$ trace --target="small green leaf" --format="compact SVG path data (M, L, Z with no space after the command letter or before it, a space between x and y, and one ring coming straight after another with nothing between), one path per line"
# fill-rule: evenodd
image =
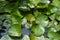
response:
M31 24L34 20L35 22L35 17L31 14L27 14L26 17L27 20L30 21Z
M40 36L38 37L32 34L31 33L30 38L32 40L43 40L48 39L43 37L45 36Z
M49 21L50 20L46 20L49 18L45 15L41 14L37 16L39 17L36 18L36 23L42 26L46 27L48 25Z
M11 36L15 36L20 37L21 35L22 30L21 29L21 25L17 24L14 24L13 26L12 24L8 31L8 34Z
M42 26L38 25L33 25L31 29L34 35L39 36L43 34L44 32L44 28ZM38 31L37 32L37 30L38 30Z
M60 0L53 0L52 5L56 6L56 7L60 8Z
M48 36L49 38L53 38L59 40L60 40L60 35L59 37L60 34L56 32L48 32Z

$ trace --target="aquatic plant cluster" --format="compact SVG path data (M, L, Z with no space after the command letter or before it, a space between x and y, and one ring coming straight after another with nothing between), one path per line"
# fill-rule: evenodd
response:
M0 40L60 40L60 0L0 0Z

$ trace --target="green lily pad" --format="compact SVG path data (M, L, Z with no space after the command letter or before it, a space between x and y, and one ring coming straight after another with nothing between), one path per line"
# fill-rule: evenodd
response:
M56 32L48 32L48 37L51 38L55 39L60 40L60 35L59 37L60 34Z
M52 13L57 12L58 8L54 7L50 10L51 12Z
M56 7L60 8L60 0L53 0L52 5L56 6Z
M38 25L33 25L31 29L31 30L35 36L39 36L43 34L44 32L44 28L42 26ZM38 30L38 31L37 32L37 30Z
M27 14L26 17L27 20L30 21L31 24L34 20L35 22L35 17L31 14Z
M34 36L32 33L30 36L30 40L48 40L48 38L44 38L44 36L38 36L40 37Z
M49 21L47 16L42 14L38 15L38 17L36 19L36 23L42 26L46 27L48 25Z
M10 26L12 27L10 29L9 27L8 34L11 36L15 36L20 37L22 32L21 26L19 24L15 24Z

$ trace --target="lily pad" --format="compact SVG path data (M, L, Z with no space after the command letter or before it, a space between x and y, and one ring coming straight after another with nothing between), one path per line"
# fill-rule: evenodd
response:
M21 26L19 24L15 24L10 26L12 27L10 29L9 27L8 34L11 36L15 36L20 37L22 32Z
M42 26L38 25L33 25L31 29L32 33L36 36L39 36L43 34L44 32L44 28ZM37 30L38 30L38 31L37 32Z
M48 38L44 38L44 36L38 36L40 37L34 36L32 33L30 36L30 40L48 40Z
M48 32L48 37L51 38L55 39L60 40L60 35L59 37L60 34L56 32Z
M44 27L46 27L48 25L49 21L47 16L42 14L38 15L38 17L36 19L36 23Z
M56 6L56 7L60 8L60 0L53 0L52 5Z

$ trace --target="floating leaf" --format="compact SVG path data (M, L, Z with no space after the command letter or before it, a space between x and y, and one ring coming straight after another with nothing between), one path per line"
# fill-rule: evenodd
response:
M49 21L50 20L46 20L49 18L45 15L41 14L37 16L39 17L36 18L36 23L42 26L46 27L48 25Z
M60 34L56 32L48 32L48 37L51 38L55 39L60 40L60 35L59 37Z
M60 0L53 0L52 5L56 6L56 7L60 8Z
M21 26L18 24L14 24L13 26L12 24L10 29L9 27L8 34L11 36L17 36L17 37L21 36L21 31L22 33Z
M38 36L40 37L34 36L32 33L30 36L30 40L49 40L46 38L43 37L45 36Z
M26 17L27 20L30 21L31 24L34 20L35 22L35 17L31 14L27 14Z
M31 29L31 31L32 31L34 35L39 36L43 34L44 32L44 28L42 26L38 25L33 25ZM37 32L37 30L38 30L38 31Z

